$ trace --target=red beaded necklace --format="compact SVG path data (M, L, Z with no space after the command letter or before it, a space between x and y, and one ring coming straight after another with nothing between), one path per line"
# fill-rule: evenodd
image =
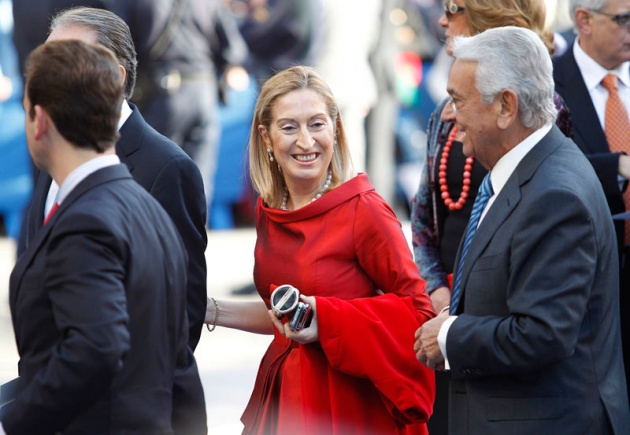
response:
M439 181L441 196L445 204L451 211L456 210L461 210L466 202L469 195L471 180L471 176L472 166L474 162L474 157L466 157L463 175L463 183L461 195L457 201L453 201L448 191L447 178L447 168L450 151L454 138L458 131L454 126L450 133L447 141L442 152L439 168Z

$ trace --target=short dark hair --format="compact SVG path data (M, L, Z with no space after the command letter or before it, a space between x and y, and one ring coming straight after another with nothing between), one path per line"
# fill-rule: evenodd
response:
M126 75L124 91L124 97L129 100L133 94L136 80L137 56L129 26L117 15L107 10L80 6L61 11L51 20L50 33L58 28L65 28L75 26L85 27L95 32L96 42L111 50L126 71Z
M35 115L34 105L39 105L48 113L60 134L78 148L92 149L101 153L114 146L119 135L117 130L121 112L123 80L118 61L110 50L98 44L90 44L75 40L48 42L39 46L28 57L26 67L26 81L25 92L30 102L30 106L28 116L32 119Z

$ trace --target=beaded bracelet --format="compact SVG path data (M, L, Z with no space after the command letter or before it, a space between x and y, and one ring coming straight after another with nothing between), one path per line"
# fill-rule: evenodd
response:
M220 310L217 301L212 297L210 297L210 300L214 303L215 307L215 317L211 328L209 324L206 324L206 326L209 332L210 332L214 331L218 323L219 315Z

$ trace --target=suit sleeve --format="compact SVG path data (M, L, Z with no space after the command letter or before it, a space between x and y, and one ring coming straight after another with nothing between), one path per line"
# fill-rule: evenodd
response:
M464 313L458 316L449 329L446 342L451 374L454 379L506 374L520 374L544 368L573 354L587 309L591 288L597 268L597 241L594 221L583 201L587 200L565 190L556 189L539 192L534 200L518 207L525 212L519 220L520 228L510 236L509 252L495 253L494 258L505 257L510 268L493 269L489 258L484 262L477 261L470 278L482 283L484 291L497 293L496 298L506 297L506 315L478 316ZM506 274L507 286L493 284L500 274ZM553 212L549 212L549 204L554 204ZM500 231L494 237L502 237Z
M59 221L49 245L44 281L58 332L61 339L53 348L48 362L31 383L23 390L2 422L8 433L27 434L37 434L44 430L61 430L85 411L109 390L113 376L123 367L124 356L130 347L124 277L125 249L103 224L91 225L81 224L90 221L94 223L95 219L85 216L73 216L73 220Z
M199 170L192 160L183 156L171 160L161 169L149 191L152 196L157 199L173 221L184 244L188 258L187 310L189 323L189 344L193 352L199 340L205 315L207 296L207 270L205 256L207 241L206 225L207 209L202 179Z

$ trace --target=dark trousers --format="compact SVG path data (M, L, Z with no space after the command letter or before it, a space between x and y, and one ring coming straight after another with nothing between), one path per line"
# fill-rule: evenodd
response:
M435 371L436 387L436 395L434 404L433 413L427 423L429 434L434 435L448 435L448 409L449 395L450 373Z
M620 318L622 343L626 380L629 398L630 396L630 246L625 246L622 251L620 266Z
M142 115L149 124L159 132L180 146L193 160L197 164L202 176L207 203L211 205L221 129L220 125L217 86L215 80L184 80L178 90L171 93L156 94L148 98L142 110Z

